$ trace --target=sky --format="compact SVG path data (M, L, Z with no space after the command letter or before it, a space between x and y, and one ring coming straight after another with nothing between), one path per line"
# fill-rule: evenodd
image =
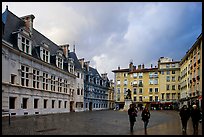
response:
M90 66L97 69L100 74L108 73L108 79L114 79L114 74L111 70L115 70L120 66L121 69L127 69L131 60L136 67L137 65L144 64L146 68L150 68L151 64L156 67L159 57L167 57L171 58L175 61L179 61L184 57L186 53L192 46L198 37L202 32L202 2L2 2L2 14L5 10L7 4L9 10L17 16L20 17L32 14L35 16L33 27L42 34L58 45L66 44L70 44L70 51L72 51L75 44L75 52L79 60L84 57L85 61L90 61Z

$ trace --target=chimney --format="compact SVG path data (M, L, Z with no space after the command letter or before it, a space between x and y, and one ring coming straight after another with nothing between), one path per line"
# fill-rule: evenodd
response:
M141 65L138 65L138 69L141 69Z
M120 70L120 66L118 66L118 70Z
M63 50L63 52L66 57L67 58L68 58L69 50L69 44L64 44L66 45L59 45Z
M30 32L31 36L32 35L33 25L33 21L35 17L35 16L31 14L32 15L29 15L21 17L21 19L23 19L24 20L26 29Z
M80 59L79 60L79 61L82 67L83 70L84 66L84 58Z
M136 66L133 66L133 70L136 70Z
M130 62L129 66L129 70L132 71L133 71L133 62Z
M153 64L151 64L151 69L153 66Z
M88 71L89 71L89 67L90 61L88 61L84 62L84 63L87 70Z
M144 64L142 64L142 69L144 69Z

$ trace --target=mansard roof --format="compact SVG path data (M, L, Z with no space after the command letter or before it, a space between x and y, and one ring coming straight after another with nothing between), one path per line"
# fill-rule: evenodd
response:
M4 27L4 32L2 36L2 40L3 39L8 42L13 44L14 43L14 39L12 37L12 32L14 32L18 31L18 29L23 27L25 24L25 22L21 19L15 15L7 9L6 9L4 13L2 15L2 22L3 22L5 26Z
M100 74L98 73L97 69L94 68L89 66L89 69L92 75L95 76L99 76L101 78Z
M75 53L76 52L69 52L69 57L74 59L75 67L76 69L81 70L82 70L82 68L80 63Z
M24 20L18 17L10 11L9 12L8 7L3 14L2 12L2 23L4 26L4 32L2 36L2 40L3 39L8 42L14 45L15 46L13 47L18 49L17 42L17 36L16 39L12 33L14 32L18 32L14 34L16 34L21 31L22 28L25 27L25 23ZM33 35L31 36L32 42L32 56L36 58L40 59L40 54L39 56L40 51L39 47L42 46L43 43L47 44L49 47L51 57L53 56L54 58L55 56L59 50L63 51L61 47L60 47L49 39L35 29L33 27L32 33ZM51 64L55 64L55 62L53 62L52 57L51 59ZM63 53L63 59L65 59L65 55Z

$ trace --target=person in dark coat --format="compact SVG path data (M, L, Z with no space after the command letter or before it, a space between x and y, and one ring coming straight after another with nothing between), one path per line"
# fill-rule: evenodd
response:
M149 112L147 105L142 112L141 116L144 123L144 127L145 131L146 131L148 123L149 123L150 115L150 110Z
M198 110L197 105L193 105L193 107L191 111L191 117L193 124L194 134L198 134L198 125L201 118L201 113L199 109Z
M181 120L182 124L182 128L183 132L186 132L187 127L187 123L189 119L191 114L190 115L190 110L185 104L181 109L179 113Z
M130 108L128 110L129 119L130 123L130 131L133 132L134 123L136 122L137 111L132 103L131 105L130 103Z

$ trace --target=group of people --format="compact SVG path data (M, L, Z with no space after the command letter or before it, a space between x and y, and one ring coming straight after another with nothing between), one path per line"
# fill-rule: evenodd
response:
M198 134L198 125L201 118L201 112L197 106L198 105L193 105L192 108L188 108L185 104L180 110L179 114L181 119L182 127L183 132L186 133L187 125L187 123L190 117L191 117L193 125L194 133L194 134ZM130 123L130 131L133 132L134 123L136 122L136 119L138 111L137 110L135 105L134 104L130 104L130 108L128 110L129 119ZM144 127L145 133L149 122L150 116L150 111L148 110L148 106L144 106L146 107L143 109L141 114L142 120L144 123Z
M130 131L133 132L134 123L136 122L137 112L138 112L136 108L133 104L130 104L130 108L128 110L129 119L130 123ZM141 116L144 123L144 128L146 133L147 126L149 122L150 114L150 110L149 112L147 105L142 111Z
M198 125L201 118L201 112L197 106L197 105L194 104L192 107L193 108L188 108L187 105L184 105L180 110L179 114L181 119L182 127L183 132L186 133L187 125L189 118L191 117L193 125L194 134L198 134Z

